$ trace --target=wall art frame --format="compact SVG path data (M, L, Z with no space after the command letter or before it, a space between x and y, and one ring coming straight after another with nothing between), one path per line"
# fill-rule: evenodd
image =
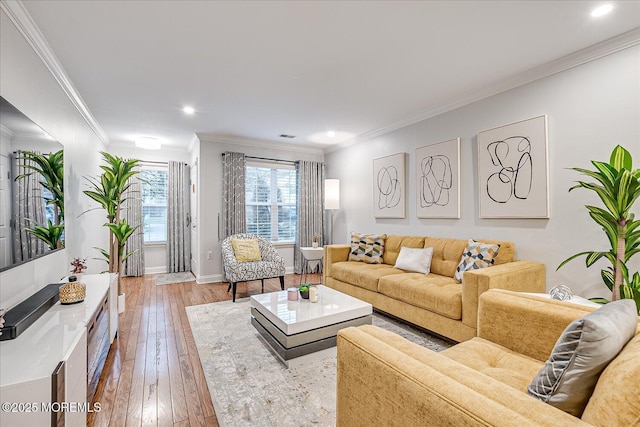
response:
M405 152L378 158L373 160L373 212L375 218L405 218L406 194L405 163L406 154Z
M456 219L460 218L460 137L422 147L416 148L416 214L418 218L449 218Z
M547 120L546 114L537 117L479 132L477 136L478 154L479 212L480 218L549 218L549 178L548 155Z

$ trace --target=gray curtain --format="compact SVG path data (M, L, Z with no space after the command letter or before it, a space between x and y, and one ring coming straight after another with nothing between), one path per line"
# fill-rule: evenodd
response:
M33 170L24 167L24 165L35 165L35 163L22 157L20 151L12 154L12 166L14 170L13 177L25 174L31 174L13 182L13 204L14 208L13 217L13 251L14 263L28 260L34 257L45 253L49 250L47 245L41 240L26 232L26 229L37 225L46 225L45 201L43 196L42 187L40 183L41 175Z
M244 153L226 152L223 155L223 212L222 237L223 239L234 234L242 233L246 232L245 182L245 171L246 161Z
M323 208L323 190L324 166L322 162L300 161L296 164L298 183L298 228L294 254L294 271L299 274L302 272L302 260L299 248L304 247L312 246L312 238L315 233L319 236L319 242L324 242L323 229L324 231L323 220L324 215Z
M124 193L123 211L121 215L130 225L138 227L132 236L127 240L125 248L125 254L133 252L131 256L124 262L123 269L125 276L142 276L145 274L144 251L143 249L144 237L142 207L142 200L140 176L138 173L129 179L130 186Z
M189 186L190 174L188 165L181 162L170 161L168 164L168 176L167 215L167 266L168 272L179 272L190 271L190 258L191 254L190 233L190 201Z

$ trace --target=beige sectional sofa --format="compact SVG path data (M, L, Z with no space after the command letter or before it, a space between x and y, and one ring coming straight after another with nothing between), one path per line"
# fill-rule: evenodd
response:
M512 242L491 240L477 240L484 243L497 243L501 245L493 266L464 273L462 284L455 281L454 275L468 240L412 236L388 235L385 240L383 263L371 264L349 260L350 245L325 245L323 281L325 285L370 303L377 309L456 341L464 341L476 336L478 297L491 287L527 292L545 292L545 265L538 262L514 260L515 246ZM394 267L402 246L412 248L434 247L431 265L431 271L428 275L403 271Z
M595 308L504 290L491 290L480 296L478 337L437 353L413 343L391 332L370 325L340 330L337 343L337 426L513 426L640 426L640 362L640 319L634 336L600 374L593 392L586 396L587 404L580 419L527 394L527 387L546 361L564 329L573 321L590 312Z

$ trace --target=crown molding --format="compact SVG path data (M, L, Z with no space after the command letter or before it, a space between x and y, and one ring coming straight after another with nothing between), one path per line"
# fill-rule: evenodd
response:
M5 126L0 123L0 135L6 138L7 138L11 139L14 135L14 132Z
M0 9L5 12L16 27L45 65L89 126L106 147L109 143L109 138L92 114L79 93L68 76L66 72L35 22L20 0L0 0Z
M456 109L472 103L535 81L567 70L604 57L640 44L640 27L617 36L526 71L488 86L479 91L472 93L437 108L359 135L353 138L323 149L325 154L337 151L355 144L359 142L368 140Z
M189 154L192 154L195 149L197 141L198 143L199 141L198 137L195 133L193 137L187 146L187 150Z
M214 134L204 133L196 133L197 136L201 143L206 142L211 142L244 146L259 148L280 149L295 152L311 154L323 155L325 151L321 148L300 146L292 143L284 143L267 140L254 139L250 138L245 138L233 136L222 136Z

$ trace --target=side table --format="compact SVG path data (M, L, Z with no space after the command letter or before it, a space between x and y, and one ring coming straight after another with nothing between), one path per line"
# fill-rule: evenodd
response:
M318 267L318 272L322 270L323 263L324 247L313 248L315 247L300 247L302 258L302 273L300 283L301 284L306 282L307 273L315 271Z

